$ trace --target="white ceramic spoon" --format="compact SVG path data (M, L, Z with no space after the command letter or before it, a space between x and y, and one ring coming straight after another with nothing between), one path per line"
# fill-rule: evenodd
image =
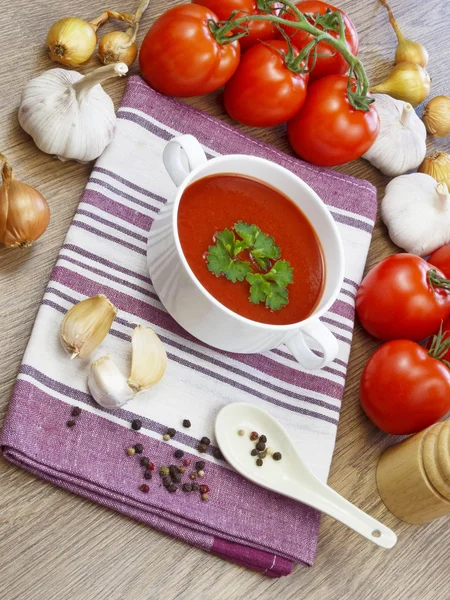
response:
M333 517L377 545L386 548L391 548L396 544L397 538L394 532L359 509L317 478L304 463L284 428L269 413L262 409L247 403L232 403L223 408L217 416L215 427L216 438L221 451L228 462L232 466L242 475L257 484L315 508ZM268 455L261 467L256 466L256 457L249 455L255 444L248 439L251 430L267 436L267 445L275 451L281 452L283 458L278 462ZM245 430L245 436L239 436L237 432L241 429Z

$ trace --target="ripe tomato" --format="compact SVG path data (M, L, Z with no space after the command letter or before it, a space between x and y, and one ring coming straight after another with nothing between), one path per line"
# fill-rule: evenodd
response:
M446 244L431 254L427 261L432 265L436 267L444 274L446 278L450 279L450 244Z
M442 323L450 314L450 295L435 282L433 286L430 281L430 271L435 271L438 277L443 277L443 274L418 256L404 253L391 256L383 260L370 271L362 282L356 297L356 310L362 326L373 336L382 340L405 339L419 341L436 332Z
M348 64L341 54L335 49L324 41L320 41L317 46L317 60L313 70L310 75L311 82L323 77L334 74L345 74L348 70ZM357 32L353 24L347 15L341 10L329 4L316 0L309 0L297 3L296 6L304 15L314 15L318 14L323 15L327 10L338 11L342 14L345 26L345 36L348 48L353 55L357 55L359 43ZM283 27L284 31L290 36L293 42L299 50L305 47L313 38L313 36L304 31L289 27ZM293 21L297 20L296 16L290 11L282 15L285 19ZM328 32L332 37L339 38L339 33L331 28ZM324 28L318 25L319 30Z
M379 116L372 103L368 111L357 110L353 108L348 99L347 90L348 77L344 75L330 75L313 83L309 86L306 100L302 108L287 125L288 138L293 149L300 157L315 165L326 166L340 165L360 157L369 149L376 139L379 129Z
M293 73L285 63L285 58L280 52L287 53L289 49L287 42L276 40L263 43L258 43L247 51L241 58L240 64L234 75L225 86L224 95L225 108L230 116L237 121L246 125L258 127L274 126L285 122L296 114L305 101L308 78L308 74ZM298 51L294 49L294 56L298 56Z
M421 430L435 423L445 416L450 409L450 370L440 361L430 356L425 348L411 341L405 340L395 340L387 343L380 347L369 360L363 372L360 387L360 399L362 407L371 421L385 432L397 435L411 434Z
M150 28L142 44L139 59L142 75L151 87L162 93L173 96L188 97L205 94L223 86L233 74L239 64L240 50L238 41L222 45L215 40L208 26L208 20L218 21L217 15L204 7L193 4L174 6L158 18Z
M222 21L228 20L232 12L237 10L242 12L238 13L235 18L245 16L267 14L257 8L257 0L193 0L193 3L203 6L213 11L219 18ZM276 30L270 22L266 21L252 21L248 23L248 35L239 39L240 46L242 51L246 50L255 44L260 40L269 40L275 37Z

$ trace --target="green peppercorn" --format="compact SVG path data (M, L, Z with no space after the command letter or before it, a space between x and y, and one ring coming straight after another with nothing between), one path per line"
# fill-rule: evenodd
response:
M238 430L237 434L242 437L243 436L245 435L245 431L243 429L239 429L241 430Z
M266 451L263 451L258 453L259 458L264 459L265 459L267 455Z
M164 434L162 437L163 440L165 441L169 441L170 439L170 435L168 434Z
M168 467L166 466L161 466L159 470L159 474L164 477L165 476L169 475L170 471Z

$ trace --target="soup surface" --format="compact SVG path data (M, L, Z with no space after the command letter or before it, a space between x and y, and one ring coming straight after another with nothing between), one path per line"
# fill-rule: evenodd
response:
M203 287L222 304L242 316L255 321L276 325L291 324L305 319L313 312L321 297L325 278L322 250L314 229L302 211L288 198L275 189L259 181L245 176L230 174L219 174L205 177L192 183L184 192L180 202L178 214L178 229L181 246L188 264ZM287 286L289 294L289 303L278 310L271 310L263 303L255 304L249 301L249 283L245 281L230 282L225 276L218 276L208 270L207 261L208 248L216 242L215 234L227 228L231 230L238 221L256 225L265 233L272 237L281 250L281 259L288 261L293 269L293 283ZM256 272L260 271L254 263L251 268Z

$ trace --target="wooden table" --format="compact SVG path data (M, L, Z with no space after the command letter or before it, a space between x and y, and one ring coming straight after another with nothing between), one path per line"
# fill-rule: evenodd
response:
M449 541L449 518L419 528L405 525L391 515L378 497L374 476L378 455L395 440L377 430L362 414L358 400L358 387L361 369L377 344L357 326L354 340L330 483L338 492L394 529L400 538L396 547L389 552L378 549L327 517L323 518L316 562L312 570L297 566L290 577L272 580L225 562L39 480L0 459L0 598L7 600L120 600L216 600L261 599L437 600L450 598ZM29 79L54 66L46 56L44 42L47 31L54 20L71 14L92 19L106 6L99 0L43 0L33 3L23 0L4 3L0 18L2 41L0 112L0 150L8 155L21 179L39 188L51 205L52 221L44 237L30 251L0 249L0 366L0 408L5 413L11 391L49 274L89 175L91 166L60 162L38 151L16 120L21 91ZM433 81L433 95L450 93L448 31L450 24L450 3L439 0L391 0L397 16L409 37L425 44L430 52L429 71ZM361 38L361 55L373 83L382 80L391 67L396 43L384 9L373 0L340 0L339 5L352 17ZM381 198L386 178L364 161L357 161L338 170L366 179L378 186ZM394 250L380 221L374 233L368 264L372 265ZM177 2L153 0L142 22L140 41L155 17ZM290 152L281 129L253 130L254 135ZM227 120L214 95L189 102ZM125 81L111 80L104 85L118 106L124 89ZM124 0L112 7L132 12L136 2ZM430 148L450 150L449 140L429 142ZM98 63L93 59L83 72L89 72Z

